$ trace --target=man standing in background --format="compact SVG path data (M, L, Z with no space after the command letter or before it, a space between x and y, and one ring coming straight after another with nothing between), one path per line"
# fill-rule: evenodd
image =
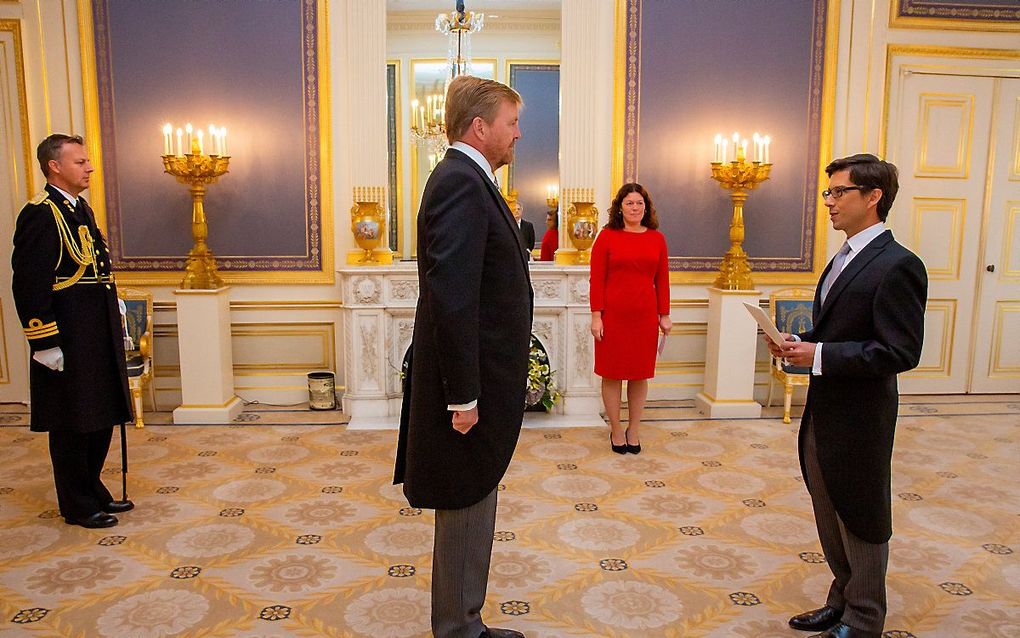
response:
M17 310L30 347L31 431L47 432L60 513L68 524L92 528L111 527L119 522L114 514L134 508L130 501L115 501L99 478L112 440L112 427L132 419L130 393L127 380L121 314L107 247L88 204L80 195L88 186L93 169L81 137L53 133L41 142L36 153L47 182L44 190L27 203L18 216L14 237L12 289Z

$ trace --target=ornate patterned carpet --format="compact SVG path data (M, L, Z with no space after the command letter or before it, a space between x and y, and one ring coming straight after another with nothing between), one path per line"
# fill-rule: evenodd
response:
M340 414L263 408L247 410L235 425L218 427L155 425L130 432L130 495L138 506L113 529L92 531L66 525L57 517L45 436L27 432L24 408L7 406L0 416L0 636L140 638L325 636L399 638L428 635L432 513L409 508L390 479L395 432L347 432ZM802 635L786 627L787 617L822 602L828 581L796 460L796 429L777 418L714 422L699 420L688 402L653 404L638 457L610 453L606 428L526 429L502 488L485 618L490 625L517 628L532 638L579 636L784 637ZM888 637L1015 638L1020 627L1020 397L905 397L894 459L894 535L890 557ZM117 439L106 470L108 483L119 494Z

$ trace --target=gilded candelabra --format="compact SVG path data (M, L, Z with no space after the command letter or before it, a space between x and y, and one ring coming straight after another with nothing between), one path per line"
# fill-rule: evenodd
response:
M188 255L184 278L181 284L181 289L215 289L223 286L223 282L218 273L214 257L206 242L208 234L207 222L203 203L207 185L213 183L228 170L230 156L203 153L198 139L194 139L191 146L191 154L164 154L162 158L165 172L176 177L177 181L188 186L192 197L192 234L194 243ZM223 148L217 144L216 148Z
M733 213L728 234L731 244L720 265L720 272L713 285L717 288L727 290L750 290L754 289L748 257L742 246L745 234L743 215L743 205L752 189L768 178L772 164L765 161L747 161L743 150L738 146L736 159L730 162L716 161L711 163L712 177L725 189L729 190L733 205ZM756 151L756 156L762 155Z

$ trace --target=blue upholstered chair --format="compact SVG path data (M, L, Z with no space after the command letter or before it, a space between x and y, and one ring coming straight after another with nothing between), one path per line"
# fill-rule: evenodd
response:
M127 309L126 316L126 333L131 339L134 348L126 351L128 380L134 406L136 428L144 427L142 392L144 387L148 387L153 407L155 408L155 395L152 381L153 373L152 354L153 306L152 295L146 291L129 288L118 288L119 297L124 301Z
M798 333L808 330L812 327L812 314L814 293L814 289L790 288L776 291L770 295L769 304L771 317L781 332ZM785 364L782 359L771 357L772 361L770 368L769 390L767 406L771 408L774 382L782 383L784 390L784 410L783 423L791 423L790 414L793 390L797 386L807 386L810 380L811 366L802 367Z

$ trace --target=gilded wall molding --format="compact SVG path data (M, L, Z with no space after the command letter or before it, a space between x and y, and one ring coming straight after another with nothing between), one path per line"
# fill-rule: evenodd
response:
M217 255L221 278L228 284L331 284L334 280L334 234L329 51L327 0L301 0L302 46L314 47L315 55L301 55L306 67L303 71L304 122L313 122L313 127L306 130L305 148L315 150L306 158L305 255ZM86 137L93 163L98 169L92 176L91 201L100 225L108 230L113 251L120 254L114 265L121 282L137 286L178 284L183 274L184 255L177 257L155 256L123 256L118 224L107 224L107 191L116 174L103 175L107 162L103 150L104 117L112 117L112 98L101 90L101 79L105 80L108 68L98 68L97 59L106 60L110 47L105 27L97 30L93 20L93 5L105 6L105 0L78 0L78 16L81 39L81 60L86 122Z
M889 26L893 28L924 29L938 30L947 29L973 31L986 31L1009 32L1020 31L1020 6L1001 1L977 0L965 2L941 0L890 0L890 11Z

